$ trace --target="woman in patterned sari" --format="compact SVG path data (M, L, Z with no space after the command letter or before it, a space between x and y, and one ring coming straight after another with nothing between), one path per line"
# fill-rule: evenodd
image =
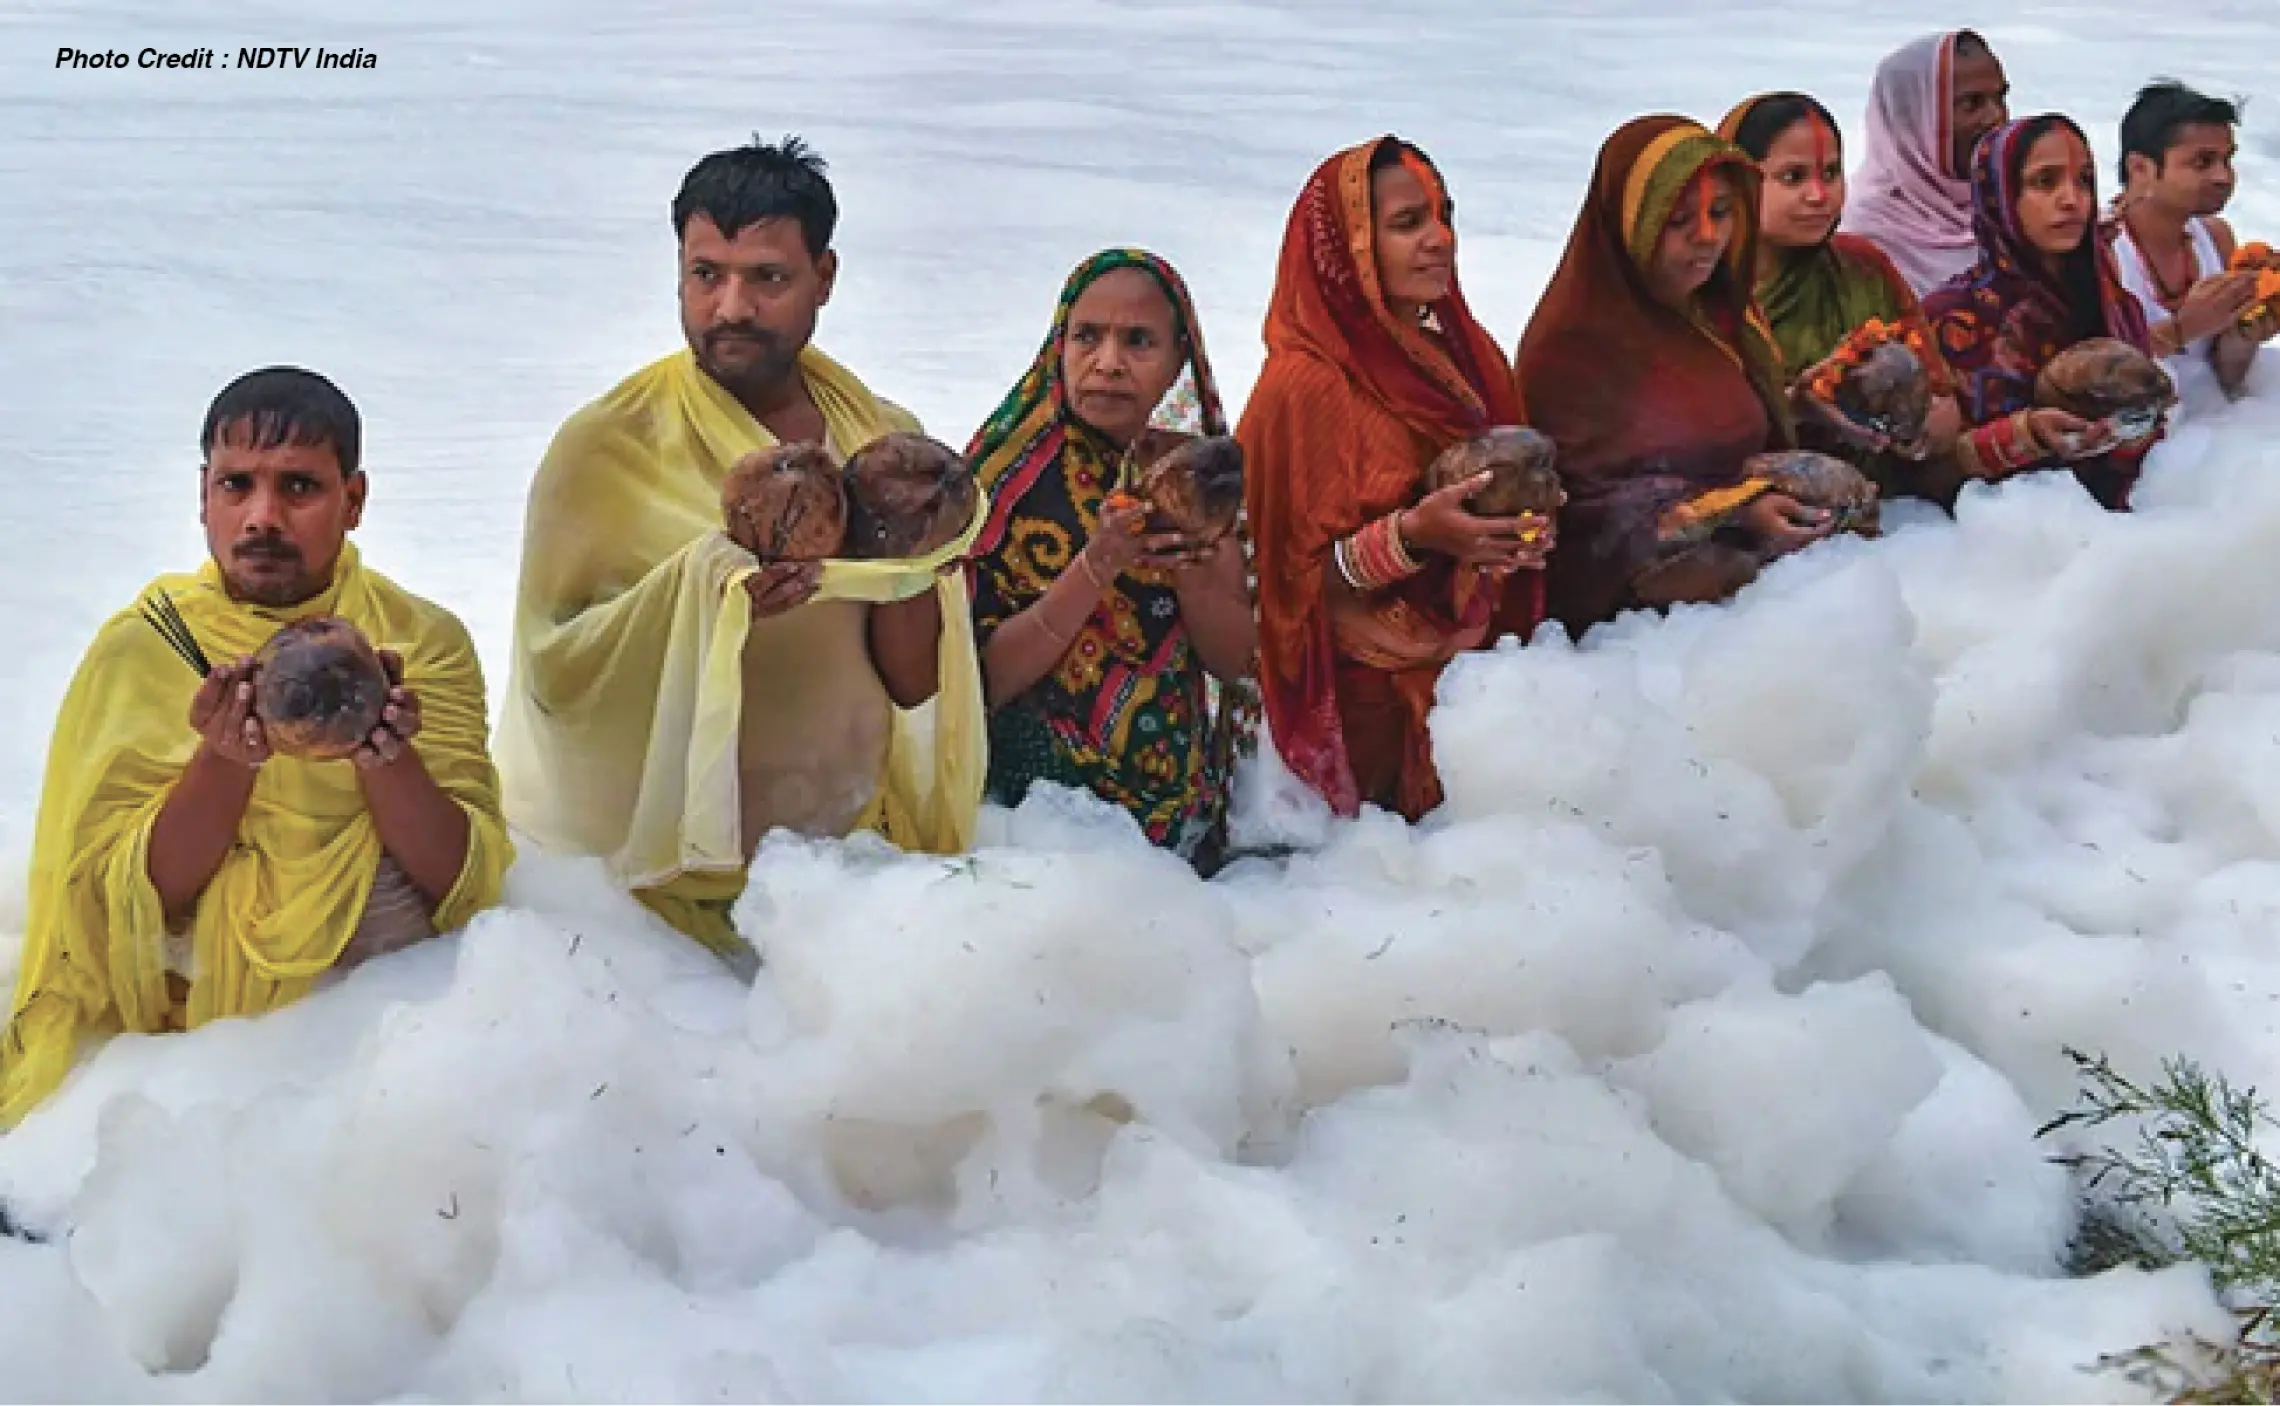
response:
M2050 114L2008 124L1981 138L1971 170L1978 263L1924 300L1941 350L1957 377L1967 429L1957 442L1956 459L1968 475L1992 480L2035 469L2066 466L2103 507L2125 510L2152 435L2122 444L2107 424L2090 424L2062 410L2032 404L2036 376L2058 353L2085 339L2109 336L2147 352L2151 343L2141 306L2121 285L2111 250L2096 230L2095 166L2081 129L2065 116Z
M1107 503L1135 472L1187 434L1224 435L1227 427L1188 291L1169 264L1142 250L1108 249L1084 261L1066 281L1036 361L975 436L967 455L990 496L992 510L972 557L975 620L991 711L988 797L1015 806L1039 779L1090 792L1130 813L1151 840L1211 870L1222 853L1229 778L1255 634L1240 533L1200 550L1174 536L1145 534L1145 511Z
M1478 480L1426 493L1425 470L1444 448L1492 427L1522 424L1522 406L1499 348L1468 310L1456 280L1452 206L1439 174L1417 149L1390 136L1333 155L1308 180L1289 221L1265 323L1266 359L1239 426L1259 581L1260 683L1271 736L1286 766L1342 816L1369 802L1416 820L1442 799L1425 722L1447 661L1504 633L1527 634L1541 616L1541 571L1555 525L1543 517L1479 518L1463 508Z

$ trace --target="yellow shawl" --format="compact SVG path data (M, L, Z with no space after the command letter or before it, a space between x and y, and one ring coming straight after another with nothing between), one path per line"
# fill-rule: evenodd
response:
M737 740L743 706L741 656L751 617L742 582L757 562L723 534L719 492L728 472L743 454L775 444L774 437L682 349L637 372L564 424L539 467L529 496L510 689L503 709L498 753L515 824L549 848L607 857L620 878L673 923L715 947L731 940L724 903L742 889L745 862L738 798ZM883 788L856 828L874 828L903 848L953 854L970 846L981 796L986 732L964 574L942 569L962 558L985 517L986 501L961 539L925 561L826 563L817 599L891 602L936 589L941 609L939 693L929 708L895 715ZM838 452L848 455L886 432L917 431L917 422L811 346L801 353L801 368Z
M194 968L186 1009L177 1011L166 986L165 915L145 867L152 824L199 740L186 718L199 679L132 607L103 624L67 691L53 734L34 841L27 932L9 1023L0 1042L0 1126L11 1126L56 1087L70 1070L80 1033L154 1032L272 1010L299 998L337 959L361 920L382 851L352 763L273 758L260 771L234 847L199 900L187 937ZM285 621L313 614L339 614L403 657L407 683L421 699L422 728L413 745L436 781L470 816L468 855L456 885L432 918L437 931L451 931L496 901L512 854L486 743L485 691L473 644L457 618L365 568L352 544L344 548L330 590L301 606L277 610L232 602L211 560L196 573L163 576L147 591L169 595L210 658L219 661L252 653Z

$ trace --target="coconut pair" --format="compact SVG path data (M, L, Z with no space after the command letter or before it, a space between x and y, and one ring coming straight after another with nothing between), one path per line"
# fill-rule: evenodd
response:
M928 556L957 538L970 522L979 492L969 465L946 445L918 433L893 433L872 441L839 467L821 445L807 442L778 445L740 457L724 482L721 499L725 527L731 539L765 563L818 561L833 558L889 560Z
M1567 502L1558 474L1556 444L1541 432L1525 427L1500 427L1460 442L1441 453L1428 469L1427 492L1465 482L1486 471L1490 480L1467 499L1468 508L1482 516L1504 518L1530 514L1552 516ZM1837 513L1839 527L1873 535L1879 525L1875 486L1847 462L1817 452L1797 450L1759 454L1743 464L1743 482L1757 481L1804 504Z

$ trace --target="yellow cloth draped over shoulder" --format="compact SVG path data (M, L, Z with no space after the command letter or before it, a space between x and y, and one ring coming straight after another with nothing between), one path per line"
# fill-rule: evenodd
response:
M296 1000L340 957L363 915L383 850L352 763L275 756L261 767L234 846L197 903L186 937L191 970L186 1005L169 992L168 927L146 863L155 818L200 742L186 717L200 680L132 607L103 624L67 690L51 742L34 843L26 939L9 1022L0 1041L0 1126L13 1126L69 1074L81 1034L152 1033L273 1010ZM488 751L484 684L474 647L460 620L365 567L349 544L325 593L294 608L274 609L233 602L211 559L198 572L160 577L144 594L169 596L208 656L217 662L255 652L282 623L312 615L341 615L403 659L406 683L420 699L422 725L413 745L435 781L469 816L469 848L456 884L432 917L436 931L451 932L497 901L513 852Z
M723 533L720 488L739 457L777 441L685 348L644 368L571 417L553 440L530 490L510 692L504 708L498 754L514 823L550 849L606 857L625 884L669 922L716 949L736 942L726 906L743 888L746 861L739 802L738 736L745 705L742 654L751 622L743 582L758 562ZM876 830L902 848L948 854L970 848L983 787L986 740L982 688L963 573L941 569L965 556L986 515L986 499L961 538L924 560L826 562L815 599L891 603L933 588L941 595L940 689L929 709L895 713L881 786L854 828ZM885 433L918 431L918 422L812 346L801 352L800 370L826 421L832 449L848 455Z

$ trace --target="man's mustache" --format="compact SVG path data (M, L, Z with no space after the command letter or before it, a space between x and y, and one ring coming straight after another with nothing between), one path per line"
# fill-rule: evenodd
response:
M239 558L256 558L280 561L298 561L301 555L298 548L287 540L274 538L255 538L240 542L233 549L233 556Z
M708 345L731 339L746 339L773 346L781 340L774 332L755 324L745 323L730 323L717 326L705 332L705 340Z

